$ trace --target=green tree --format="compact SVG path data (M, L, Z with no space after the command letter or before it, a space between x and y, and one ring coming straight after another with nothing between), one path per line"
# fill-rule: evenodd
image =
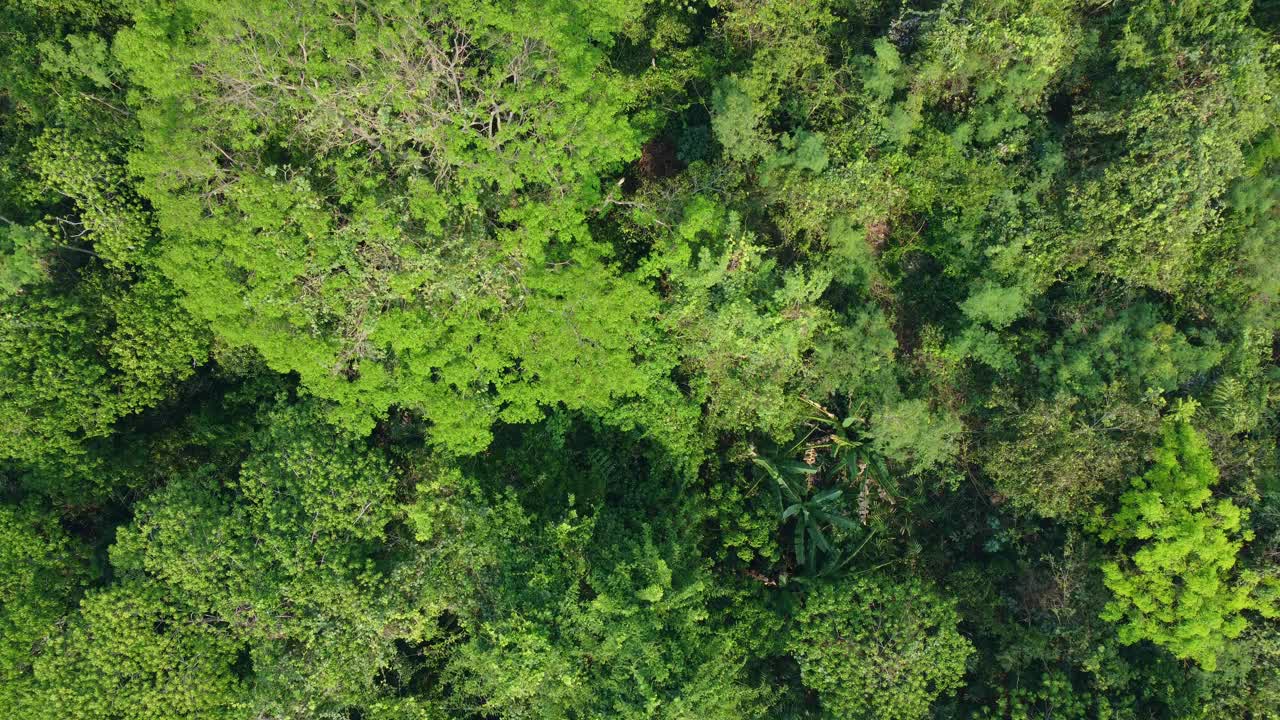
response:
M973 646L956 629L959 619L953 604L937 596L934 591L917 581L900 582L873 577L855 578L817 588L806 597L788 646L799 662L804 683L818 692L825 710L833 717L901 719L926 718L935 699L959 688Z
M184 305L230 344L253 346L277 372L297 372L309 392L332 401L341 424L363 433L393 405L423 412L433 423L435 440L458 451L480 451L495 420L528 421L555 402L603 413L619 398L644 394L669 368L653 360L652 300L646 289L616 272L604 247L590 238L586 221L603 203L602 178L636 156L641 142L624 115L631 91L609 68L604 50L640 7L630 3L431 4L410 0L389 3L193 2L145 4L114 45L136 83L144 147L132 160L167 238L160 263L185 295Z
M117 717L126 720L163 720L171 718L232 718L241 694L233 669L239 644L215 622L153 582L130 581L88 594L62 634L55 635L34 664L35 690L18 705L19 716L35 719L77 717Z
M151 277L132 284L115 275L90 269L80 283L63 291L45 285L0 301L0 372L12 380L0 389L0 420L8 429L0 438L0 459L36 464L51 463L67 465L83 454L82 439L107 436L118 418L149 408L169 396L177 383L191 376L208 354L208 341L201 324L181 309L173 289L163 279Z
M59 626L75 611L75 602L89 578L86 549L67 536L58 525L57 518L32 506L0 506L0 639L0 701L8 708L26 707L32 666L60 632Z
M1211 487L1217 483L1218 473L1205 440L1190 424L1196 405L1190 402L1179 407L1166 421L1152 467L1140 477L1131 480L1130 489L1121 496L1119 511L1098 521L1101 539L1130 548L1131 555L1102 566L1106 584L1115 597L1104 610L1104 618L1118 623L1121 641L1151 640L1179 657L1194 660L1207 670L1213 670L1228 641L1239 636L1247 626L1245 610L1255 610L1270 618L1280 612L1271 599L1257 594L1262 578L1255 572L1232 573L1243 543L1253 538L1253 532L1242 526L1248 514L1228 499L1213 500Z
M202 618L221 643L244 650L254 670L251 681L240 686L241 700L255 712L289 717L364 702L377 695L376 675L392 655L394 638L412 635L424 618L384 600L396 595L374 563L375 552L396 507L392 496L398 479L378 453L346 439L323 422L313 404L274 407L261 414L262 428L253 437L238 468L198 467L187 477L179 477L135 506L135 521L118 531L110 556L116 576L155 586L173 603Z

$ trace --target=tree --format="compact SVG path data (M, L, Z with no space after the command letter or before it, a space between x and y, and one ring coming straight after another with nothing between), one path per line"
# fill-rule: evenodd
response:
M197 466L189 476L172 478L167 485L136 505L134 522L118 531L109 555L116 575L153 587L167 599L161 606L174 605L199 617L220 643L244 652L255 671L250 681L238 686L239 701L257 712L290 717L310 708L330 710L377 697L376 675L392 655L395 638L413 635L424 618L381 600L392 595L387 574L376 567L374 555L396 508L392 497L398 480L379 453L347 440L322 421L314 404L267 408L239 467Z
M34 665L35 690L19 704L19 716L42 720L69 717L117 717L127 720L161 720L166 718L230 720L241 697L233 668L239 643L217 624L152 581L128 581L88 594L63 633L54 636Z
M1093 717L1123 720L1259 715L1276 703L1280 536L1280 345L1280 134L1276 3L1231 0L0 0L0 707L17 720L359 720Z
M483 450L494 420L529 421L554 402L605 413L618 399L643 395L669 369L652 355L652 295L612 267L605 247L591 239L585 222L604 199L601 178L638 154L640 141L624 115L630 91L610 70L603 50L639 7L629 3L522 3L501 9L471 2L313 3L192 1L179 6L157 2L117 37L116 50L137 83L144 145L132 164L166 234L161 266L185 295L184 305L229 344L253 346L279 372L297 372L310 392L331 401L340 424L364 434L393 404L424 413L438 443L464 453Z
M1130 489L1121 496L1119 510L1108 517L1098 516L1100 538L1130 549L1126 556L1102 566L1106 584L1115 597L1104 609L1103 618L1119 623L1120 639L1129 643L1147 639L1168 649L1179 658L1195 660L1207 670L1213 670L1228 641L1239 636L1247 626L1245 610L1254 610L1273 618L1280 612L1274 601L1256 594L1262 579L1256 572L1232 573L1240 549L1254 534L1242 526L1248 514L1228 499L1213 500L1211 487L1217 483L1218 473L1205 439L1190 424L1196 405L1189 402L1178 407L1166 420L1151 469L1130 481Z
M89 578L86 549L65 534L58 525L56 517L33 506L10 507L0 505L0 639L0 701L9 708L22 707L29 697L32 666L60 633L59 626L75 611L75 602Z
M901 582L873 577L851 579L816 588L806 599L804 609L798 614L788 647L799 662L805 684L817 691L827 712L838 717L902 720L927 717L933 700L960 687L967 660L974 648L957 630L958 618L954 606L918 581Z

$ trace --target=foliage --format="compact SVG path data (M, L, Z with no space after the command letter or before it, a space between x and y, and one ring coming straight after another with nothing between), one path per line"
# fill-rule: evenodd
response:
M144 145L132 163L170 241L162 250L161 265L185 294L185 306L231 342L256 348L274 370L298 372L310 392L333 401L343 424L363 433L393 404L421 411L435 424L439 443L460 450L480 450L494 419L532 420L543 403L604 411L613 397L641 394L664 368L648 369L646 319L654 311L646 289L616 275L585 227L586 212L602 199L599 174L634 157L640 143L621 112L629 91L609 74L600 49L632 11L626 4L567 6L548 13L531 3L499 13L466 2L437 7L411 1L369 7L336 2L314 7L282 0L272 4L200 2L150 8L117 41L120 57L147 94L140 116ZM591 297L592 313L578 306Z
M11 717L301 719L1098 717L1122 720L1259 716L1275 705L1280 542L1280 254L1280 96L1275 3L1240 0L706 0L0 0L0 702Z
M900 582L859 578L815 589L807 598L790 645L798 660L807 685L817 690L828 713L837 717L926 718L933 699L959 686L972 647L956 628L958 617L953 606L917 581Z
M111 716L134 719L229 717L226 711L235 698L238 684L230 669L237 649L234 641L156 586L148 583L124 583L87 596L73 625L36 662L33 674L39 690L21 712L24 716L36 718Z
M1131 489L1121 496L1119 510L1101 523L1099 534L1104 541L1141 544L1124 563L1113 562L1102 565L1106 585L1115 597L1104 610L1104 619L1120 622L1121 641L1150 640L1167 648L1178 657L1192 659L1211 672L1229 640L1239 636L1246 627L1243 610L1256 610L1271 618L1280 612L1270 599L1256 595L1261 576L1251 572L1232 574L1242 543L1253 538L1252 532L1241 528L1246 514L1230 500L1211 501L1211 489L1219 477L1205 440L1190 424L1194 403L1179 408L1167 421L1151 470L1131 481Z
M0 414L7 429L0 441L0 458L39 462L61 453L77 454L79 437L104 437L118 418L156 404L171 393L173 384L192 375L194 368L208 353L202 326L179 308L173 289L157 278L130 285L110 276L91 276L70 294L57 293L45 286L9 298L0 308L0 368L10 381L0 392Z
M826 570L840 565L841 554L827 537L837 529L856 533L858 527L850 518L841 513L840 502L843 491L839 489L825 489L819 492L813 486L812 480L806 477L818 474L819 468L794 461L772 462L757 457L752 460L774 481L779 503L780 521L784 523L793 518L794 536L793 552L798 566L816 571L820 568L817 560L820 549L824 555Z
M57 627L74 610L74 602L88 576L85 552L58 527L55 517L35 507L0 508L0 597L3 601L4 613L0 615L3 643L0 647L0 669L4 681L0 696L8 707L16 707L23 698L25 676L47 642L57 634Z
M1088 699L1080 697L1073 688L1069 679L1061 673L1048 673L1039 680L1038 687L1019 687L1010 692L1008 697L1003 697L997 702L995 707L985 712L982 717L987 718L991 717L1027 719L1049 715L1071 719L1093 717Z

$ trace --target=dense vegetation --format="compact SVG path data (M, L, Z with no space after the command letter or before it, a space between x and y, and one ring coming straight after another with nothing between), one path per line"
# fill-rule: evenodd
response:
M1226 0L0 0L0 709L15 720L559 719L1279 718L1280 694L1280 7Z

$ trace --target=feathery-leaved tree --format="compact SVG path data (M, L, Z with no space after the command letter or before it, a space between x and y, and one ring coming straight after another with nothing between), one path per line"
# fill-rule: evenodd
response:
M1131 489L1122 495L1118 512L1104 519L1098 517L1101 539L1130 548L1132 553L1102 566L1106 585L1114 595L1104 610L1103 618L1118 623L1122 642L1149 640L1166 648L1178 657L1195 661L1207 670L1213 670L1228 641L1240 635L1248 624L1243 612L1251 609L1273 618L1279 609L1258 590L1264 579L1254 572L1232 573L1242 544L1254 536L1243 524L1248 513L1227 499L1213 499L1211 487L1219 480L1207 442L1190 423L1196 405L1186 402L1165 421L1162 441L1149 471L1131 481Z

